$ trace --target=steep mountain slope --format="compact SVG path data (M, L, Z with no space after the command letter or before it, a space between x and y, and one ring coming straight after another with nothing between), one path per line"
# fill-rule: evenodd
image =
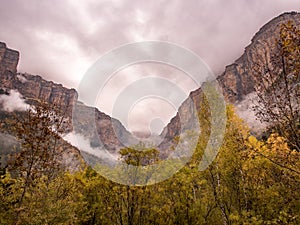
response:
M0 106L1 116L3 117L10 111L3 102L4 97L6 97L10 103L11 108L20 109L13 106L15 104L19 104L24 98L24 104L34 104L35 100L40 100L60 107L61 111L65 113L65 116L69 123L68 124L67 131L81 133L80 135L90 142L88 147L92 147L100 149L104 147L113 153L125 145L122 143L127 143L132 140L131 135L118 120L112 118L93 107L89 107L78 101L77 102L78 95L75 89L68 89L59 84L44 79L40 76L26 73L17 73L17 67L20 55L17 51L7 48L6 44L0 42ZM76 131L73 130L72 122L72 109L76 106L77 110L77 115L81 114L80 118L77 122ZM89 132L91 127L91 121L96 121L96 125L97 135L94 131ZM23 98L18 100L18 103L13 101L15 96ZM2 140L4 140L6 136L2 134ZM4 123L4 118L2 118L0 123ZM101 144L97 142L99 136ZM70 158L74 158L70 154Z
M237 112L250 126L253 131L258 131L265 125L254 119L255 115L251 107L253 96L255 96L253 73L255 64L271 64L270 60L271 54L275 47L276 40L279 36L280 28L281 24L291 21L298 27L300 27L300 13L295 12L285 13L273 19L261 28L252 39L251 44L245 48L244 54L232 64L227 66L225 70L217 79L226 100L236 106ZM180 134L180 119L191 122L195 112L190 111L192 103L187 100L180 106L177 114L164 129L161 135L164 139L160 146L160 149L165 149L174 144L172 141L174 137ZM201 88L200 88L190 93L190 97L196 105L199 111L200 99L203 94Z

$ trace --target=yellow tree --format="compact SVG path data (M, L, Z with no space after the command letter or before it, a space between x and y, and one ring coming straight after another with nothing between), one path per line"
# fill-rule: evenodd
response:
M276 132L287 139L292 149L300 150L300 67L300 30L291 22L287 22L289 23L281 25L280 36L276 43L276 47L273 51L272 49L270 62L261 63L257 63L254 75L256 92L258 96L258 103L255 108L258 116L261 120L270 124L270 128L275 128Z
M243 169L246 175L247 173L246 180L248 198L250 209L241 219L248 223L266 224L264 223L275 224L299 224L300 220L299 216L300 190L299 186L300 178L300 160L299 162L300 154L298 152L289 148L285 138L281 137L276 134L272 134L267 141L259 141L254 137L250 136L248 142L249 150L245 154L245 159L243 165Z
M66 121L58 107L54 106L50 107L47 103L39 102L35 102L35 104L24 113L20 113L12 120L8 121L9 127L11 127L11 132L18 138L20 145L20 149L16 154L12 155L9 165L9 170L15 174L24 181L18 201L18 208L21 210L17 210L16 221L22 212L25 194L29 192L31 188L35 188L36 184L41 177L46 177L50 181L55 178L58 174L64 170L61 160L61 156L63 152L63 148L61 148L67 144L61 139L61 134L65 131Z

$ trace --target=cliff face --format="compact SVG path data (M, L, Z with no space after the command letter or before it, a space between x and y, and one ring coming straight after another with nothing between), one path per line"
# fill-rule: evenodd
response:
M87 106L80 102L76 102L75 109L76 109L73 113L73 122L74 132L82 135L89 139L92 148L97 148L102 149L104 148L114 153L124 146L132 142L132 137L130 133L125 128L121 123L121 122L111 117L100 111L96 108Z
M252 40L250 45L246 47L243 55L232 64L226 67L225 71L221 75L216 78L222 90L224 96L227 101L228 102L238 106L237 113L249 123L251 128L255 129L256 123L251 125L251 121L247 121L254 118L249 118L250 105L251 105L248 99L255 93L254 86L254 81L253 77L254 67L257 64L270 64L270 59L272 52L275 48L276 38L278 40L281 24L291 21L297 26L300 27L300 13L292 12L290 13L285 13L275 18L261 28L255 35ZM164 129L161 135L166 138L159 148L163 149L167 146L173 145L171 139L180 134L180 119L188 120L192 121L192 117L194 113L190 111L191 107L187 100L180 106L177 114ZM200 88L190 93L190 97L199 109L200 100L203 93ZM246 116L243 111L238 109L243 108L248 111ZM255 116L253 112L251 116Z
M0 42L0 72L1 74L5 72L16 73L19 59L19 52L16 51L8 48L7 47L5 43Z
M79 128L78 132L81 132L90 143L96 145L93 147L99 147L96 143L99 137L104 147L112 151L116 151L125 145L124 144L131 140L131 135L118 120L113 119L107 115L94 108L86 106L78 101L78 94L75 89L69 89L64 87L60 84L45 80L41 76L24 73L17 73L17 67L19 59L19 54L17 51L7 48L6 44L0 42L0 89L3 93L7 93L11 90L17 90L29 104L35 100L41 100L47 102L51 105L53 103L60 107L66 114L67 119L71 122L74 105L80 107L80 112L82 116L80 121L76 121L79 123ZM97 132L96 137L93 132L86 132L93 126L89 123L96 121L96 130ZM71 132L73 128L70 122L68 129Z
M55 103L61 106L67 107L69 111L71 109L66 106L71 106L77 98L77 94L75 90L65 88L61 85L46 81L39 76L35 76L27 74L17 74L17 67L19 60L19 52L8 48L5 43L0 42L0 90L4 93L8 94L10 90L16 90L23 95L25 99L39 99L51 103ZM77 170L80 166L82 162L82 159L78 150L72 146L66 143L63 143L63 151L61 160L62 164L71 170ZM1 145L0 154L2 157L2 166L6 166L7 162L8 154L11 154L12 149L18 149L19 147L18 141L4 130L2 130L3 121L1 121L1 131L6 133L0 133L0 137ZM0 108L1 118L5 117L8 112L2 111ZM62 139L60 141L64 142Z
M287 23L288 21L292 21L296 26L300 27L300 13L292 12L290 13L285 13L275 18L261 28L255 35L252 39L251 44L245 48L244 54L232 64L226 67L225 71L221 74L218 78L219 83L223 90L225 98L232 103L243 100L246 95L254 91L254 84L253 77L254 67L256 63L271 64L270 59L272 51L276 48L276 41L279 37L280 30L281 24Z
M38 76L31 75L26 73L25 74L15 73L11 73L10 71L6 71L0 74L1 83L0 88L5 89L12 90L10 89L18 90L18 92L28 99L38 99L50 103L54 103L59 106L66 107L69 117L71 114L71 109L74 103L77 99L77 92L73 89L68 89L64 87L60 84L53 83L52 81L47 81Z
M31 75L26 73L24 74L17 73L17 67L19 59L19 53L6 47L6 44L0 42L0 79L1 81L0 88L8 90L14 89L21 93L24 97L32 99L39 99L45 101L49 103L54 103L58 105L63 107L67 107L67 110L70 116L72 106L77 99L78 95L75 89L68 89L64 87L60 84L53 83L52 81L47 81L38 76Z

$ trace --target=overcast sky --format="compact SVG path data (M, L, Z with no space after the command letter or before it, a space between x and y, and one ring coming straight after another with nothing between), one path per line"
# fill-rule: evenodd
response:
M87 69L102 55L112 49L130 42L149 40L159 40L175 43L191 50L200 56L212 71L217 75L223 71L226 65L230 64L241 55L253 36L259 29L263 25L273 18L286 11L299 11L300 5L299 0L193 0L186 1L180 0L159 0L149 1L127 0L53 0L49 1L41 0L0 0L0 41L6 42L8 46L21 52L19 71L42 75L46 79L68 86L76 88ZM149 64L129 67L115 75L105 87L98 103L100 110L111 115L114 102L123 88L142 77L149 76L160 76L178 84L187 94L197 87L178 70L161 65ZM157 133L175 114L178 105L160 98L144 98L133 105L126 121L120 118L129 130L145 130L154 118L152 125ZM156 88L164 88L159 83L154 82ZM161 118L160 123L156 118Z

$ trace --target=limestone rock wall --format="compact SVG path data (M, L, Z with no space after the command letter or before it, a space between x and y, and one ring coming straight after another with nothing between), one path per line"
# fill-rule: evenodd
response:
M275 49L276 41L279 37L280 30L281 24L291 21L297 26L300 27L300 13L293 12L289 13L285 13L275 18L261 28L255 35L252 39L251 44L245 48L244 54L232 64L226 67L225 71L217 78L223 90L224 95L229 102L234 103L243 100L243 97L250 93L254 91L254 87L253 74L255 64L266 63L271 65L270 58L273 50Z
M253 77L254 65L257 63L266 63L270 64L270 57L272 52L275 48L276 39L279 38L281 24L291 21L297 26L300 27L300 13L292 12L288 13L285 13L275 18L262 27L251 40L251 44L245 48L244 54L232 64L227 66L224 71L217 79L227 102L237 105L241 102L248 104L247 102L243 101L249 93L254 93L254 81ZM186 100L180 107L177 114L164 129L161 136L165 137L165 139L159 148L164 149L171 144L172 139L176 136L180 134L180 120L188 120L192 121L191 117L194 116L195 112L191 111L192 108L189 102ZM201 88L191 92L190 97L199 109L200 101L202 93Z
M0 42L0 73L5 73L3 72L8 71L12 73L16 73L19 59L19 52L11 49L7 48L6 44L2 42Z
M124 145L123 143L127 143L131 137L131 135L120 122L92 107L88 107L82 103L78 102L78 94L76 90L67 88L62 85L44 79L38 75L33 75L26 73L17 73L17 67L19 59L19 52L7 48L5 43L0 42L0 89L3 93L7 93L11 90L17 90L24 97L26 101L31 102L31 100L39 100L44 101L50 104L55 104L65 110L67 118L71 120L74 106L78 104L81 108L83 121L79 121L82 128L82 134L87 135L84 137L91 141L94 139L100 138L105 148L112 151L116 151ZM96 125L97 137L93 137L94 133L87 131L93 125L86 123L85 119L92 116L93 118L89 121L95 121ZM73 126L69 122L67 130L72 132Z
M57 84L51 81L48 81L37 75L32 75L25 73L23 74L17 73L17 67L19 59L19 52L12 50L7 47L5 43L0 42L0 81L1 79L0 88L3 89L7 89L9 90L14 89L21 93L25 98L30 99L38 99L50 103L54 103L58 105L63 107L67 107L67 111L71 116L71 109L77 100L78 95L75 89L69 89L64 87L60 84Z

